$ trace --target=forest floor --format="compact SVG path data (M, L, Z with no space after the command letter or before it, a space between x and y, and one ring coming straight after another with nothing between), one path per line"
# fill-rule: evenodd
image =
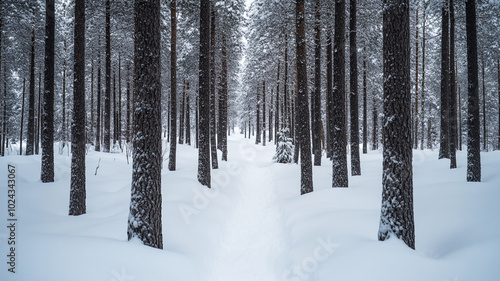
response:
M0 272L0 280L49 280L54 281L77 280L129 281L142 280L208 281L355 280L423 280L429 281L500 280L500 238L500 151L482 153L482 183L465 183L466 151L457 153L458 168L450 171L448 160L437 160L437 150L414 150L414 201L416 236L416 250L411 250L398 240L377 241L381 197L382 155L380 150L361 155L362 176L349 177L349 188L331 189L331 163L323 156L322 166L313 168L314 192L300 196L300 166L293 164L277 164L272 162L275 146L271 143L264 147L238 134L232 134L228 141L228 162L219 161L219 169L212 171L212 190L197 183L197 150L187 145L178 145L177 171L162 170L162 212L164 250L144 246L136 242L128 242L126 234L130 195L131 167L124 152L106 153L89 151L86 161L87 179L87 215L68 217L70 170L71 159L66 151L55 156L55 183L40 183L40 156L24 156L10 155L0 159L0 187L7 185L7 163L14 163L17 168L16 214L16 273L7 272L9 265L5 262L9 253L7 188L0 190Z

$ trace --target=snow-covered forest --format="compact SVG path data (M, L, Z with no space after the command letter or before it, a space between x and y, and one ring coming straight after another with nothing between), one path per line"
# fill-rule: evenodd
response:
M4 218L0 230L0 280L442 280L500 280L500 236L500 203L500 21L500 2L496 0L149 0L0 0L0 184L0 212Z

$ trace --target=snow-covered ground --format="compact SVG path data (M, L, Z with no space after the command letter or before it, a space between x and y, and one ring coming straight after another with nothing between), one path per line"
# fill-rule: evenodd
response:
M87 214L77 217L68 216L70 170L70 158L67 153L56 154L55 183L43 184L39 180L40 156L7 156L0 159L0 253L0 280L75 280L131 281L140 280L213 281L348 280L423 280L427 281L500 280L500 152L482 153L483 183L465 183L466 151L457 154L458 169L450 170L448 160L437 160L437 151L414 151L414 194L416 237L416 251L412 250L396 239L383 242L377 241L381 196L381 151L373 151L361 156L362 176L350 177L348 189L331 189L331 164L325 157L321 167L314 167L314 192L300 197L300 166L293 164L273 164L274 145L260 146L238 134L234 134L228 140L229 162L219 162L219 169L212 171L213 190L209 190L197 183L197 150L187 145L178 145L177 172L163 171L163 227L164 249L160 250L127 241L126 231L130 194L131 167L124 153L99 153L91 151L87 156ZM16 274L8 273L7 172L7 163L14 163L18 170L16 209L18 219L16 227Z

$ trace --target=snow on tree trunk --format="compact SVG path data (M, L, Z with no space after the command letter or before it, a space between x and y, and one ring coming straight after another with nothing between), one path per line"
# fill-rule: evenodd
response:
M481 182L481 169L480 146L480 121L479 112L478 73L477 35L476 18L476 0L466 0L465 4L466 12L467 55L468 90L468 103L467 108L468 112L467 125L467 129L468 133L467 138L467 182Z
M350 97L350 117L351 126L350 131L351 153L351 174L354 176L361 175L361 170L359 148L359 129L358 94L358 77L357 54L357 43L356 45L357 36L356 23L357 25L356 15L357 11L356 0L350 0L350 37L349 35L350 42Z
M135 73L136 80L135 89L136 95L135 99L136 107L134 113L134 121L132 188L130 211L128 221L128 239L139 239L146 245L157 248L163 248L162 238L161 201L162 203L161 184L162 150L161 145L161 78L160 47L160 0L135 0L135 42L134 51L136 56Z
M346 127L345 88L345 4L345 0L335 0L335 23L333 64L334 68L333 74L334 78L333 98L332 101L333 105L331 114L333 114L333 126L332 137L333 141L332 154L332 187L348 187L347 153L346 148L347 144L346 139Z
M307 81L306 49L305 32L305 19L304 4L305 0L296 0L296 47L297 87L297 108L298 138L300 145L301 179L301 194L305 194L313 191L312 165L310 132Z
M86 197L85 158L85 90L85 0L75 0L75 7L74 44L74 85L73 90L74 94L73 105L73 120L71 129L72 135L72 146L70 196L69 215L80 215L86 213Z
M53 147L54 141L54 59L55 15L54 0L47 0L45 17L46 21L45 26L45 49L44 72L44 88L42 124L42 153L41 176L42 182L54 182L54 151Z
M378 237L382 241L394 236L402 240L411 248L415 249L415 238L413 208L412 142L411 134L410 51L409 4L409 0L384 0L383 28L384 88L384 99L383 106L384 110L383 127L383 174L382 183L383 187L380 223Z
M198 105L199 109L198 142L199 147L198 162L198 180L201 184L211 188L210 162L210 133L209 128L210 106L210 24L210 0L200 0L200 38L199 77L199 101Z
M444 158L449 158L449 97L450 95L449 68L449 13L447 0L444 0L442 8L442 21L441 50L441 116L440 139L439 159Z
M105 29L106 37L105 74L105 85L104 110L104 131L103 142L104 140L103 149L104 152L110 152L110 146L111 138L110 134L111 124L111 65L111 44L110 40L111 36L110 29L110 0L106 0L106 25Z

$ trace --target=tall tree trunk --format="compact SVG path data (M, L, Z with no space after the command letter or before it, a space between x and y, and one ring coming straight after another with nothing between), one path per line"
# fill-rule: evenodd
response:
M458 86L458 126L459 133L458 131L459 137L458 135L459 139L458 149L461 151L462 151L462 137L463 133L462 128L462 114L461 95L461 89L459 84Z
M195 108L195 147L198 148L199 148L199 97L198 93L196 93Z
M117 137L120 150L122 146L121 144L122 124L121 126L122 118L122 95L121 74L121 57L119 53L118 72L118 100L117 121Z
M416 31L415 48L415 104L414 127L414 131L413 148L416 149L418 148L418 139L419 111L419 103L418 99L419 93L418 88L419 84L418 80L419 62L419 57L418 59L419 51L419 29L418 25L419 15L419 8L418 3L416 7L416 11L415 20L416 20L415 27Z
M378 239L382 241L394 236L406 243L410 248L415 249L415 237L413 207L413 187L411 123L410 62L410 35L409 0L384 0L383 27L384 88L383 155L382 204Z
M449 124L450 164L450 168L453 169L457 167L456 160L457 133L457 102L455 76L455 25L454 8L454 4L453 0L449 0L450 20L450 60L449 64L450 70L450 79L449 114L450 112Z
M26 152L26 155L34 155L34 146L35 124L35 31L33 27L32 32L31 42L30 63L30 80L29 95L28 124Z
M211 3L212 6L210 11L211 15L210 28L210 127L210 137L211 157L212 169L218 169L217 148L217 141L216 136L217 132L216 125L216 108L215 99L216 101L215 92L216 85L215 62L215 52L216 46L215 42L216 38L216 23L215 4Z
M332 177L332 187L348 187L348 179L346 141L346 111L345 106L346 102L345 97L345 36L345 0L335 0L335 23L334 46L335 51L333 56L334 62L334 75L333 104L332 108L334 118L333 122L334 124L332 134L333 143L332 154L332 164L333 168Z
M113 115L113 143L112 147L114 147L117 141L117 126L118 128L117 119L117 107L116 88L116 73L117 72L113 71L113 100L112 104L113 108L112 107Z
M91 94L90 108L91 112L90 122L89 129L88 138L88 143L93 144L94 142L94 93L94 59L92 56L91 65L91 84L90 88Z
M270 93L271 99L270 103L269 108L270 106L269 111L268 127L269 133L269 142L273 141L274 132L273 131L273 118L274 108L273 110L274 102L274 91L271 87L271 95Z
M161 71L160 40L161 36L160 21L161 17L160 8L160 0L136 0L134 9L135 13L135 44L134 48L136 57L135 70L135 77L136 81L135 88L137 106L134 111L134 144L131 200L128 224L128 239L138 238L146 245L161 249L163 248L161 211L162 207L161 182L162 153L161 130Z
M179 118L179 141L178 139L179 144L184 144L184 140L185 132L184 133L185 126L185 122L184 124L185 118L185 113L184 111L185 107L186 87L186 81L184 78L183 84L183 88L182 95L180 103Z
M357 38L357 30L356 26L357 22L356 15L357 11L356 0L350 0L350 37L349 35L350 42L350 108L351 126L350 130L351 156L351 174L354 176L361 175L359 148L359 128L358 89L358 76L357 53L357 46L356 42Z
M55 15L54 0L46 0L45 27L45 48L44 71L44 95L43 100L44 102L42 120L42 154L41 177L42 182L54 182L54 152L53 148L54 138L54 54L55 20Z
M498 93L498 118L498 131L497 146L497 150L500 150L500 58L497 58L497 71L498 79L497 83Z
M21 117L20 126L20 137L19 141L20 147L20 154L18 155L23 155L23 139L24 121L25 103L25 78L23 78L23 82L22 101Z
M367 84L366 53L366 48L364 48L364 53L365 51L363 62L363 154L367 154L368 133L367 122Z
M106 47L105 70L105 83L104 112L104 143L103 152L110 152L111 132L111 77L111 50L110 46L111 42L110 27L110 0L106 0L106 37Z
M101 58L100 47L98 51L97 74L97 100L96 111L97 115L96 120L96 138L95 151L100 151L101 149L101 134L102 124L101 118L102 114L102 108L101 104L102 96L101 70ZM99 41L99 47L100 45L100 39Z
M66 112L66 69L67 65L65 57L63 63L62 82L62 127L61 131L62 141L62 149L64 149L68 140L67 136L67 132L66 119L67 121ZM66 48L66 39L64 42L64 53L66 57L66 53L67 55ZM64 152L61 149L60 153Z
M332 37L331 35L332 31L330 26L328 26L326 34L326 80L327 84L326 103L327 110L326 111L326 144L327 142L326 149L327 157L332 159L333 155L332 151L333 149L333 131L334 127L333 118L333 70L332 47Z
M301 164L301 194L305 194L313 191L312 164L310 135L309 112L307 80L306 42L305 35L305 19L304 4L305 0L296 0L296 47L297 83L298 119L297 121L299 130L298 137L300 146Z
M487 144L488 140L487 135L486 112L486 101L485 80L485 70L484 53L482 53L482 103L483 127L483 150L486 151L488 150Z
M129 67L127 71L126 82L126 97L127 101L126 108L126 144L130 143L131 139L131 96L129 76L130 76L129 69Z
M440 138L439 159L444 158L449 158L449 100L450 93L449 84L449 47L449 19L448 0L443 0L442 7L442 24L441 47L441 117Z
M283 127L285 128L289 128L289 136L291 136L293 128L292 126L291 128L290 111L289 105L288 86L288 37L286 32L285 34L285 43L284 64L284 89L283 108L284 106L283 115L283 120L284 118Z
M476 0L466 0L465 4L466 14L467 55L468 89L468 103L467 108L468 112L467 123L467 129L468 133L467 140L467 182L481 182L481 169L480 146L480 120L479 116L478 71L477 37L476 16Z
M210 105L210 0L200 0L200 25L199 78L199 140L198 169L198 180L201 184L211 188L210 162L210 133L209 129Z
M421 99L421 115L420 119L421 125L421 132L420 149L423 150L424 148L424 143L425 133L424 135L425 127L425 120L424 122L425 114L425 67L426 35L426 11L428 6L427 2L424 1L423 9L423 13L422 36L422 64ZM429 145L428 143L428 147L429 149Z
M80 215L86 213L86 203L85 152L85 146L86 142L85 137L85 62L85 0L75 0L75 13L74 36L74 66L73 95L74 99L73 106L73 120L71 128L72 132L72 139L71 143L72 147L70 192L69 215Z
M378 112L377 107L378 109L377 100L375 94L373 94L372 108L373 118L372 138L372 150L378 150L378 141L379 137L378 132Z
M256 108L256 139L255 144L259 144L261 141L261 128L260 123L261 125L260 116L260 94L259 89L257 89L257 93Z
M41 98L42 94L41 81L41 72L39 72L38 82L38 102L37 115L36 126L35 145L35 154L37 155L39 154L40 142L41 121L41 102L42 102Z
M315 39L314 37L315 49L315 63L314 90L314 94L312 100L312 136L313 145L314 161L314 166L321 166L322 149L321 146L321 77L321 17L320 0L315 0L315 20L314 31Z
M191 145L191 129L190 110L190 96L191 95L187 94L186 99L186 110L185 127L186 127L185 131L186 138L185 136L186 144ZM187 82L187 89L189 92L189 82Z
M276 94L275 109L275 135L274 137L276 145L278 145L278 138L277 140L278 133L281 129L280 124L280 92L279 88L280 84L280 61L278 61L277 76Z
M177 56L176 52L177 40L177 25L176 0L172 0L170 5L171 19L171 55L170 84L171 84L170 93L170 145L169 162L168 167L169 171L176 171L176 153L177 131Z
M261 128L262 136L262 145L265 146L266 144L266 92L265 81L263 81L263 87L262 91L263 95L263 99L262 106L263 104L262 113L262 130Z

